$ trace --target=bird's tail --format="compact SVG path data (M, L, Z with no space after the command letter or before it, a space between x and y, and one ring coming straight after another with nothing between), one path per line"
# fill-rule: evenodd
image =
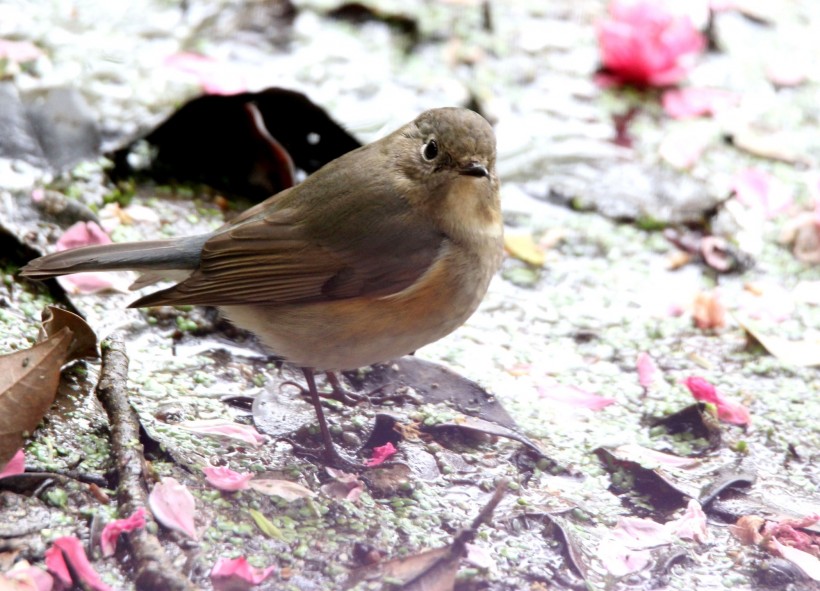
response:
M151 241L89 246L67 250L47 255L30 261L20 272L23 276L35 279L41 279L81 272L125 270L149 271L172 270L194 270L199 264L201 251L210 234L189 237Z

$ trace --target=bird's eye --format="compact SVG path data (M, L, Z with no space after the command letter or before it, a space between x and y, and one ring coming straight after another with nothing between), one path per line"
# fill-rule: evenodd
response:
M422 155L425 160L431 161L437 157L439 151L437 143L435 139L430 139L422 148Z

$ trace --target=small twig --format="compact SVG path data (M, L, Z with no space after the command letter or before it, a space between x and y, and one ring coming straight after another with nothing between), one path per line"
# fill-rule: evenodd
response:
M97 396L105 409L111 426L111 440L119 482L117 493L119 505L125 514L131 514L139 508L147 506L147 495L143 483L143 448L139 441L139 419L128 402L127 387L128 358L121 335L113 335L101 343L102 363L100 378L96 391ZM127 534L136 563L135 581L137 590L194 591L194 587L170 562L156 537L145 528ZM145 519L152 519L149 513Z

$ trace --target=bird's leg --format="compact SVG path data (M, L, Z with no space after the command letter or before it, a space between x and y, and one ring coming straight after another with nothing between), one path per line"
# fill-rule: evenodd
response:
M324 457L328 464L336 468L351 472L359 472L365 467L342 456L336 448L332 440L329 428L323 411L321 398L316 387L314 372L311 368L303 367L302 371L305 377L312 404L313 404L319 425L324 447Z

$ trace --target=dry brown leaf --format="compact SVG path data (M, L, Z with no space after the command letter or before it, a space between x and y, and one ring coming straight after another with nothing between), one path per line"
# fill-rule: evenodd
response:
M97 338L95 333L83 318L69 311L49 305L43 312L39 341L42 341L58 332L64 327L68 327L73 334L73 339L69 349L66 361L70 361L82 358L98 358Z
M59 382L61 368L66 362L96 352L96 337L88 325L77 315L50 306L45 312L41 333L43 339L31 348L0 356L0 466L4 465L23 444L24 437L33 432L54 400Z
M820 339L790 340L776 335L764 333L758 325L751 319L735 315L736 320L743 328L772 355L787 365L802 366L820 366Z
M705 292L700 292L696 295L693 306L693 320L695 325L702 330L709 330L721 328L725 326L725 308L722 303L716 290Z
M54 400L60 376L60 370L66 359L72 340L72 331L65 326L54 335L28 349L5 355L0 357L0 465L4 465L23 444L23 438L34 430Z
M389 560L366 566L353 571L346 584L347 589L365 581L373 582L387 579L391 580L389 588L404 591L453 591L461 558L467 554L467 544L473 540L479 527L489 521L495 509L507 490L508 483L505 479L498 486L492 497L473 521L471 526L460 531L450 545L399 558Z

